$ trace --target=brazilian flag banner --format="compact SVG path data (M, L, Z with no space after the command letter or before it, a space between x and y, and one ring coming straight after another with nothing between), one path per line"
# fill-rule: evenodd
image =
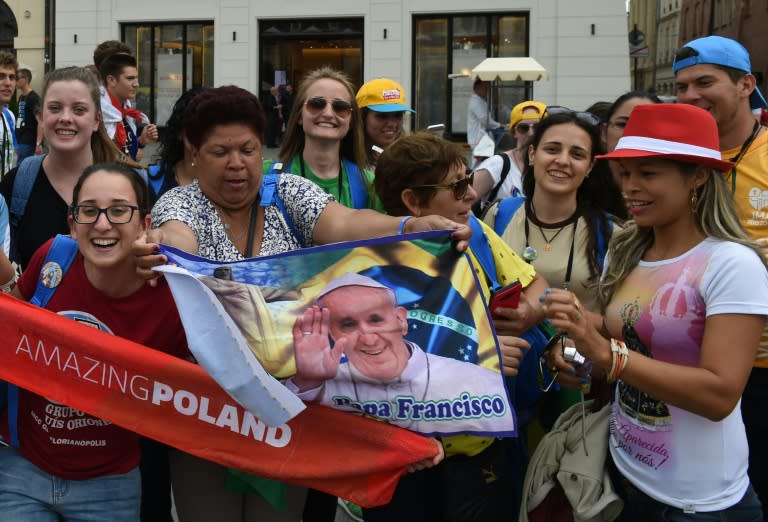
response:
M516 436L516 422L502 376L498 342L475 273L466 254L457 252L448 231L433 231L313 247L283 254L227 263L209 261L169 247L162 248L170 263L160 269L169 281L196 361L240 404L269 425L285 423L301 411L305 402L317 403L432 436L467 434L490 436Z

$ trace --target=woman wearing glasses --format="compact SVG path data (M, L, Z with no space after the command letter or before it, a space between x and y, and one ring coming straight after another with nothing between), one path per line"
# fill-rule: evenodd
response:
M285 252L308 246L422 230L458 228L453 237L464 241L469 235L467 226L435 215L406 220L365 209L357 210L340 205L313 183L297 175L280 174L273 188L283 206L264 199L261 149L265 126L265 119L259 99L245 90L231 85L205 90L193 99L184 115L183 123L196 171L196 180L188 185L176 188L163 195L153 208L153 230L134 244L134 250L141 274L148 278L158 277L150 267L166 262L165 257L156 254L159 242L217 261L230 261ZM224 467L174 450L171 454L174 496L180 519L186 521L216 520L221 522L249 520L272 521L299 521L301 517L306 489L285 485L289 511L281 514L259 495L230 491L225 488L227 473ZM312 134L334 134L338 130L328 122L333 119L327 111L308 125L304 118L301 126L318 127L307 131Z
M442 438L447 459L436 467L402 477L391 502L385 506L364 511L366 522L387 521L424 521L491 522L511 519L515 476L520 470L512 467L507 445L496 439L471 436L457 436ZM418 132L398 140L383 152L377 164L374 186L388 214L418 216L436 214L463 224L475 219L470 208L477 195L472 185L473 174L468 174L462 151L458 145L426 132ZM516 376L520 360L530 345L518 336L542 319L537 300L549 284L536 274L534 269L508 248L490 228L477 222L480 242L493 260L493 273L487 273L485 265L478 260L483 254L469 246L470 258L477 272L485 298L489 301L491 281L497 281L502 287L518 279L524 289L517 309L493 310L494 323L502 349L502 363L505 376ZM495 480L489 481L483 471L493 469Z
M322 67L309 73L299 85L292 113L289 118L279 155L282 171L308 179L332 196L343 206L359 209L363 208L380 209L380 205L371 188L373 174L367 168L362 119L355 100L355 90L345 73L326 67ZM265 170L272 166L267 162Z
M35 252L12 294L21 299L30 300L38 287L53 277L57 278L55 292L44 307L66 317L179 357L188 357L187 345L180 319L166 282L152 287L136 273L131 244L149 227L147 186L136 172L123 165L112 163L88 167L73 187L69 219L69 231L79 251L64 274L53 260L65 257L60 253L47 262L45 258L55 241L51 239ZM16 447L0 447L0 512L5 520L108 520L135 522L140 518L141 493L139 436L134 433L23 389L19 389L17 428L20 444Z
M519 103L512 110L510 120L510 130L515 140L515 148L504 152L505 157L500 153L485 160L474 170L475 178L474 186L480 201L480 210L497 199L501 199L522 194L522 177L528 145L537 125L543 116L546 108L545 104L532 100Z

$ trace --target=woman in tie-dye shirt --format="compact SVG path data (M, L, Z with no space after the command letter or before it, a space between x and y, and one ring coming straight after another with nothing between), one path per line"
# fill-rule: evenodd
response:
M609 262L598 289L606 318L602 325L589 324L572 294L553 289L542 302L554 326L570 335L581 353L593 361L596 374L618 382L613 398L609 446L618 489L627 501L620 520L762 520L762 509L747 475L748 448L738 401L749 375L768 310L768 272L761 256L738 222L724 175L734 164L720 159L716 122L705 110L685 104L661 104L636 106L615 151L605 156L621 165L622 187L633 221L611 242ZM558 355L549 363L570 369Z

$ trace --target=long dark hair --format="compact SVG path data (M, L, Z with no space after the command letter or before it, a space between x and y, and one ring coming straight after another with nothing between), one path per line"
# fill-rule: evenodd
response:
M584 217L588 232L588 240L584 254L586 255L591 279L596 280L600 274L597 246L598 238L604 230L610 230L609 218L606 214L617 216L616 207L620 208L623 215L624 209L623 197L613 182L607 165L596 162L591 172L584 180L576 192L577 214ZM536 151L546 130L558 125L573 124L585 131L590 138L591 146L590 159L603 152L598 126L588 121L575 112L566 112L549 116L541 120L529 144ZM533 167L530 163L528 154L526 154L522 186L527 199L526 212L532 212L530 204L536 188Z

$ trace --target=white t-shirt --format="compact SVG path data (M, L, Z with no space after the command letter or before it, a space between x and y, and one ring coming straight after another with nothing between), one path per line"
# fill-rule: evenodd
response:
M613 336L620 332L628 347L658 360L680 365L695 367L699 365L706 318L718 314L741 314L768 315L768 273L756 253L742 245L709 238L679 257L655 262L640 262L615 293L606 311L606 324ZM707 512L725 509L739 502L748 488L748 447L739 403L724 420L716 422L661 401L620 381L611 417L610 451L617 467L636 487L660 502L680 509ZM722 350L734 350L734 346L722 346Z
M488 104L484 98L475 93L470 96L468 104L467 129L467 141L471 148L474 148L483 136L487 134L487 128L499 128L501 124L492 119L489 114Z
M515 196L522 195L522 174L512 156L508 154L510 166L507 176L498 191L494 199L501 199ZM489 198L491 193L501 179L504 161L500 155L496 154L483 161L474 171L486 170L490 175L493 180L493 184L489 193L483 196L483 201L490 203Z

